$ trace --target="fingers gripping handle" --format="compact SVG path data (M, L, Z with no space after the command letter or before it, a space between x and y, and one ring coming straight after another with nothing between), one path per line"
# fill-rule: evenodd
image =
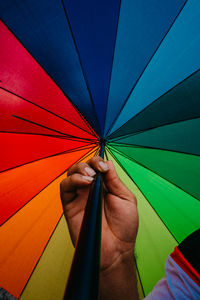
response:
M99 276L101 245L101 229L102 207L102 187L101 178L100 174L97 174L91 186L89 195L86 207L78 240L76 245L75 252L71 268L65 293L64 300L97 300L99 295ZM102 145L100 155L102 158L104 149Z

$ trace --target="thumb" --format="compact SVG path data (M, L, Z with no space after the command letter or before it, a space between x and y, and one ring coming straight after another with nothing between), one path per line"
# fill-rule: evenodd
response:
M124 184L119 177L115 169L113 162L110 160L106 162L109 167L108 171L103 175L103 180L108 192L122 199L136 202L136 198L135 197L132 193Z

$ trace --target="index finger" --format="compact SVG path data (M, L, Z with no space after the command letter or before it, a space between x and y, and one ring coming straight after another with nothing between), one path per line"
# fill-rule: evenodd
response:
M60 183L60 194L63 206L72 201L76 195L76 192L78 188L81 188L86 187L90 185L94 178L90 176L81 175L81 174L76 173L71 175L65 179Z
M95 170L102 173L106 173L109 169L109 166L106 161L104 161L100 156L96 156L92 158L88 161L87 162L88 165Z
M94 176L96 173L88 164L84 162L83 164L82 162L80 163L74 164L68 171L67 176L69 176L75 173L77 173L87 176Z

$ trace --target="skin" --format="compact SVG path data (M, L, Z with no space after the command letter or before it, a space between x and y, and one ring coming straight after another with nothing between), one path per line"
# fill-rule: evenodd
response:
M79 163L71 167L67 174L67 178L62 181L60 185L61 197L64 214L67 221L71 238L74 246L78 236L91 183L97 171L102 173L104 194L102 201L102 230L101 253L100 286L100 296L102 300L122 299L123 297L127 300L132 299L138 299L136 285L134 270L134 259L133 255L135 242L138 228L138 223L137 202L135 197L119 178L116 172L112 161L105 162L101 157L94 157L86 163Z

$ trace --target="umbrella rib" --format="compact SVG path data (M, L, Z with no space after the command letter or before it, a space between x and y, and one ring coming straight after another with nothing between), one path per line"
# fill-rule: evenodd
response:
M74 148L64 151L52 154L47 156L41 157L37 159L20 164L10 168L6 169L0 171L0 174L6 171L9 171L17 168L20 167L27 165L31 163L37 162L43 159L46 159L60 155L74 152L81 150L92 149L90 148L96 147L96 144L94 145L91 144L91 146L82 146L75 148Z
M31 101L22 97L15 93L2 87L0 87L0 89L1 89L19 98L24 101L29 103L51 114L68 123L69 123L74 126L84 131L92 136L93 136L91 133L82 128L68 120L51 111ZM79 113L76 108L75 108L78 113ZM95 137L96 135L96 134L94 135ZM83 119L84 121L84 118Z
M28 279L27 280L26 284L23 289L21 293L21 296L26 287L29 282L29 281L37 266L40 261L42 256L46 249L53 235L61 220L63 216L63 213L62 213L56 225L49 238L45 245L41 255L40 256L33 269ZM89 155L89 154L85 156L80 160L81 161Z
M148 170L160 177L181 190L185 193L189 195L199 202L200 200L200 199L197 198L193 195L186 191L182 188L173 182L167 179L159 174L155 171L139 162L133 158L128 155L124 153L123 153L117 149L113 146L112 146L114 149L114 151L127 158L135 163ZM161 151L163 151L162 149Z
M107 162L109 159L108 158L107 151L104 152ZM105 151L107 149L107 145L105 146L106 148Z
M133 117L125 122L125 123L118 128L115 132L116 133L122 129L127 123L135 118L140 115L147 110L153 105L157 102L160 101L161 98L166 95L172 91L187 80L193 76L200 71L200 68L185 78L170 89L168 90L163 94L157 98L151 103L144 108ZM177 122L171 122L169 123L164 124L167 125L172 124ZM156 127L151 127L150 129L159 127L165 125L160 125ZM111 137L114 132L112 134L108 136L108 138ZM179 120L178 122L185 121L183 120ZM142 131L138 131L134 133L137 133ZM149 128L145 130L143 131L145 131L149 129ZM196 117L194 118L198 118L200 117ZM187 120L189 119L184 119Z
M140 284L142 289L143 297L145 295L144 288L143 287L141 278L138 266L137 261L134 253L135 266L138 274L138 275L140 282Z
M106 102L105 118L105 122L106 122L106 119L108 107L108 100L110 91L110 87L112 74L114 62L115 52L116 47L117 35L119 24L120 15L121 5L121 1L123 0L120 0L118 15L118 17L116 29L115 35L114 46L112 58L111 70L110 71L109 82L108 86L109 86ZM104 130L105 128L105 123L104 124Z
M89 128L92 132L94 134L90 134L92 133L85 130L80 127L78 127L91 135L96 137L97 139L98 137L98 135L89 123L89 121L87 124L84 117L83 116L75 106L74 108L79 115Z
M61 87L57 83L54 79L48 72L39 62L31 53L25 46L23 43L9 27L3 20L1 20L2 22L15 37L20 43L29 54L37 63L40 67L56 85L62 92L63 94L66 98L76 110L81 117L84 121L89 130L91 126L89 126L89 124L83 116L79 111L78 109L71 99ZM87 132L90 134L91 134L91 132ZM94 133L94 130L93 131Z
M54 138L69 140L78 141L76 140L71 138L67 138L66 135L56 135L44 134L40 133L28 132L20 132L10 131L6 131L0 130L0 133L20 134L29 135L42 136ZM90 142L83 140L79 141L82 142L90 144L94 144L98 145L99 143L98 141L92 140Z
M118 118L121 112L125 106L129 98L137 84L140 79L148 66L156 53L163 41L169 32L176 21L178 17L182 11L188 1L189 0L185 0L185 1L180 10L172 22L169 28L159 43L149 60L146 65L142 71L140 75L133 86L125 100L120 110L113 121L109 128L107 132L107 136L108 135Z
M165 151L178 153L192 156L197 157L195 156L199 157L200 155L200 154L195 154L189 153L182 151L178 151L162 148L156 147L146 146L135 144L125 144L121 143L109 142L111 143L107 143L107 144L112 146L112 144L119 146L129 147L142 148L147 149L160 150Z
M99 121L97 115L95 106L93 98L89 85L86 74L85 73L84 69L80 55L78 47L74 36L71 24L68 16L67 11L65 7L64 2L63 0L61 0L61 1L66 18L71 34L74 44L79 61L81 68L83 76L90 98L92 105L93 110L95 115L95 120L97 121L97 125L99 130L100 133L101 131Z
M123 166L114 155L107 147L107 150L110 154L117 162L127 175L137 187L145 198L146 200L149 204L155 213L161 221L166 228L170 235L174 238L177 243L178 243L177 239L175 237L164 222L163 221L159 215L151 204L146 197L140 188L136 183L131 177Z
M45 244L41 254L34 267L30 275L27 280L25 285L20 294L20 296L22 295L26 287L29 282L29 281L31 278L31 277L35 270L40 260L48 245L51 239L51 238L53 235L61 220L63 216L63 213L62 213L56 225L55 226L55 227L47 241L46 244Z
M189 121L191 120L200 119L200 116L198 116L190 119L180 120L174 122L163 124L165 125L160 125L156 127L152 127L145 130L138 131L136 132L123 135L120 136L112 139L110 138L111 141L117 141L122 139L125 138L141 134L149 131L152 130L166 126L170 126L171 125L180 123Z
M22 206L11 215L8 219L4 221L1 225L2 226L11 218L27 205L31 200L39 194L55 180L65 173L70 167L80 161L80 157L79 159L76 160L78 161L73 162L68 168L63 171L57 176L52 180L44 187L38 192L33 196ZM90 152L89 150L86 155L84 155L82 159L88 157L88 156L96 151L96 147L92 147ZM93 151L91 150L94 149Z
M91 139L81 138L75 136L69 135L59 131L46 126L40 124L30 120L24 118L19 116L13 115L12 116L21 120L35 125L58 133L69 138L70 139L78 141L78 140L87 142L88 140L88 142L95 141Z
M41 133L27 132L20 132L12 131L0 130L0 133L4 133L19 134L34 135L39 136L43 136L56 138L61 139L65 138L65 136L61 135L45 134Z

